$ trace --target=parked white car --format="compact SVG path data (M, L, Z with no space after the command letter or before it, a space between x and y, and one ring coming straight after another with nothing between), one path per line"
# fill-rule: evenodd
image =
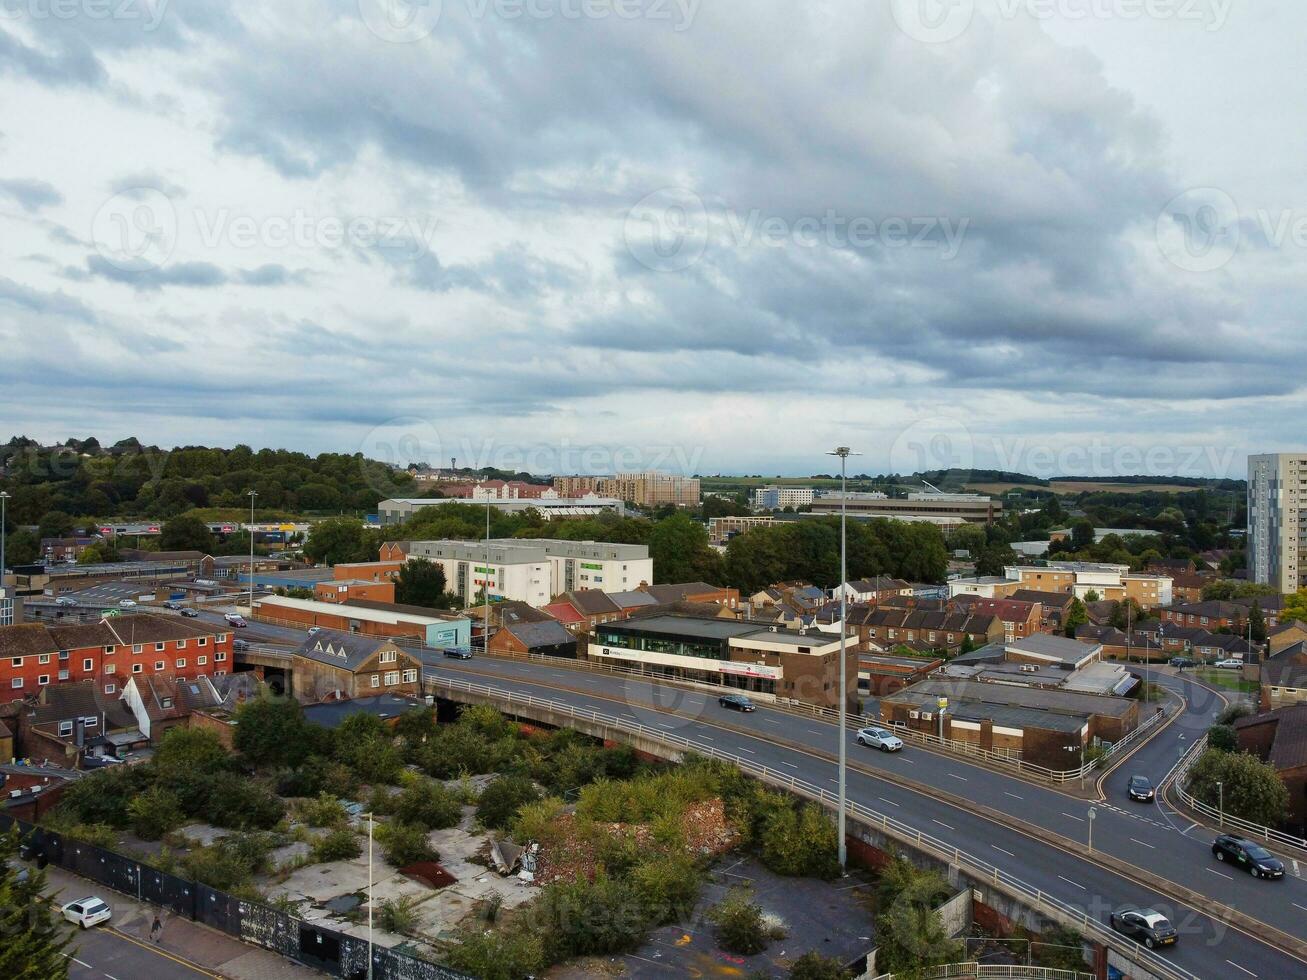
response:
M136 601L129 598L126 598L119 600L118 605L123 608L134 607L138 604Z
M1226 659L1215 662L1213 666L1217 668L1226 669L1242 669L1245 664L1244 660L1236 659Z
M886 752L900 751L903 747L903 741L891 732L885 729L876 727L869 727L859 730L857 736L857 742L862 745L879 749Z
M76 606L78 604L76 599L68 596L63 596L55 598L55 603L57 606L64 607Z
M62 907L61 911L65 919L76 924L85 929L109 920L111 916L111 909L103 900L93 895L67 904Z

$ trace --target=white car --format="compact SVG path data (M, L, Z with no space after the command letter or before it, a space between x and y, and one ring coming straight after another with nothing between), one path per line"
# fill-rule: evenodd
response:
M856 739L859 744L874 748L878 748L886 752L900 751L903 747L903 741L897 736L885 729L876 727L869 727L859 730Z
M1246 663L1242 660L1238 659L1225 659L1216 662L1212 665L1216 668L1225 669L1242 669Z
M130 607L134 607L138 604L136 601L129 598L126 598L119 600L118 605L125 608Z
M307 629L307 635L313 635L317 633L321 630L321 626L312 626Z
M71 597L62 596L55 599L55 604L62 607L75 606L77 605L77 600Z
M85 929L109 920L111 916L111 909L104 901L97 897L90 896L67 904L62 907L61 911L65 919L76 924Z

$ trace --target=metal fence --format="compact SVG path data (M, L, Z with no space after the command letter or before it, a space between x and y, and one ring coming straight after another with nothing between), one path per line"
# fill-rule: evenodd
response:
M1268 843L1274 842L1286 846L1307 850L1307 840L1299 837L1233 816L1191 795L1187 790L1187 778L1191 769L1206 749L1207 739L1206 734L1188 750L1177 766L1172 779L1177 794L1184 804L1200 814L1217 823L1220 828L1236 830L1250 837L1254 837Z
M243 900L206 885L157 869L136 859L0 814L0 828L16 825L24 835L23 856L43 864L52 864L145 903L160 906L187 918L332 975L348 979L367 976L368 941L310 922L262 903ZM396 950L372 946L373 977L377 980L474 980L466 975Z
M979 980L1047 980L1080 980L1092 977L1090 973L1070 970L1031 966L1000 964L986 964L974 962L965 962L934 967L914 969L910 974L911 980L962 980L967 977ZM895 980L895 974L882 974L873 980Z
M1142 963L1151 974L1165 980L1198 980L1194 974L1175 966L1158 955L1128 941L1096 919L989 862L968 853L913 826L854 801L847 801L847 812L858 821L903 844L952 865L1015 896L1036 913L1075 929L1132 961ZM751 760L719 750L712 745L618 717L496 687L444 677L430 679L432 686L450 691L474 694L496 701L511 713L515 705L538 707L558 716L570 717L706 757L725 761L768 783L832 809L838 805L838 795L788 773L779 772ZM1221 914L1224 910L1213 902L1208 914Z

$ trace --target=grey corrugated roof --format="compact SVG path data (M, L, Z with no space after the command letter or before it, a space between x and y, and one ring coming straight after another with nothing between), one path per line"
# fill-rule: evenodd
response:
M325 664L353 671L360 666L380 648L390 643L390 639L343 631L322 629L317 633L308 637L296 653L300 656Z
M557 621L551 620L544 622L520 623L508 625L504 628L530 648L535 648L574 643L574 637Z
M1074 639L1048 634L1039 633L1027 637L1016 639L1006 644L1007 649L1033 655L1056 658L1062 662L1072 664L1077 663L1092 653L1093 647Z

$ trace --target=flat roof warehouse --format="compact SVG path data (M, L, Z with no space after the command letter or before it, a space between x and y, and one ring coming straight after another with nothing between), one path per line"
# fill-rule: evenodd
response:
M772 629L752 623L712 619L701 619L663 615L601 626L602 631L621 635L656 634L687 640L751 640L805 647L824 647L839 640L837 636L819 633L806 633L785 629Z

